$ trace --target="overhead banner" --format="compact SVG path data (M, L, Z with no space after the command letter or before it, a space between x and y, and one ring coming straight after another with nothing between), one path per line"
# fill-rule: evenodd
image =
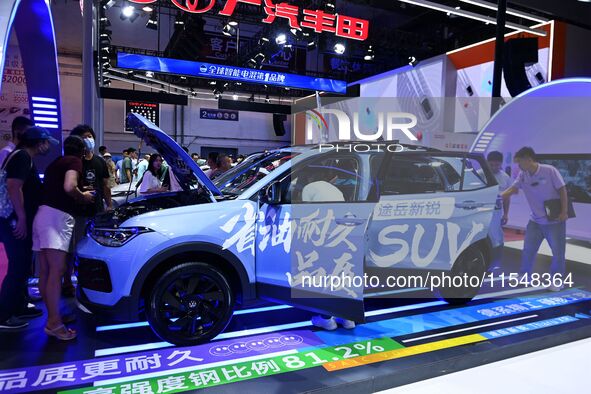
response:
M281 72L257 70L253 69L231 66L151 56L128 53L117 52L117 64L118 68L188 76L246 83L252 83L308 90L345 94L347 89L346 81L312 77Z

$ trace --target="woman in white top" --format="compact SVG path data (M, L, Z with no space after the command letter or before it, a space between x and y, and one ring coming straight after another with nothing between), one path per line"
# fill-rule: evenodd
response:
M162 186L160 179L162 169L162 165L163 159L159 154L152 154L149 159L148 166L147 170L144 172L142 180L139 189L139 194L147 194L164 192L168 191L168 188Z

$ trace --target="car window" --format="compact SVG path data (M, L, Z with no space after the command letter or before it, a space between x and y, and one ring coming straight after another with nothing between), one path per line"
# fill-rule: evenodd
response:
M270 153L260 154L251 157L214 180L214 184L221 190L223 194L230 195L239 195L256 183L268 175L280 166L298 154L284 151Z
M412 157L396 157L392 159L385 172L380 192L381 195L420 194L423 193L433 193L446 190L445 189L441 176L428 158L413 155Z
M359 160L354 156L331 156L303 163L294 169L290 175L282 180L283 202L288 203L331 202L349 202L358 201L359 191L364 180L361 174Z
M461 157L434 157L432 162L437 171L441 173L445 183L445 191L467 191L480 189L486 187L487 183L483 168L477 160L471 158Z

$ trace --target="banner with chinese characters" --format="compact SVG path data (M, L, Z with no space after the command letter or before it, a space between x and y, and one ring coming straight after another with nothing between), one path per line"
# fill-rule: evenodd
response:
M200 118L203 119L215 120L232 121L239 121L239 112L231 110L223 110L204 108L200 108Z
M127 124L127 114L132 113L136 113L143 116L158 127L159 125L160 104L158 103L126 100L125 121L125 131L132 132L133 130Z
M165 73L203 78L246 83L253 83L317 91L345 94L347 89L346 81L292 74L283 72L256 70L247 68L183 60L121 52L117 52L117 68Z
M26 81L19 49L17 46L9 46L7 49L4 73L2 76L2 94L0 97L0 147L3 147L7 142L11 140L11 125L13 120L18 116L30 117Z
M239 4L245 4L262 7L266 17L260 21L267 24L272 24L279 20L288 22L290 29L305 30L318 33L327 32L343 38L365 41L368 37L370 24L368 20L353 17L334 12L316 9L306 9L294 4L283 2L276 3L276 0L224 0L223 7L217 14L229 17L234 15ZM189 1L169 0L178 8L192 14L201 14L211 11L216 3L216 0L197 0ZM134 3L149 4L157 2L159 0L129 0Z

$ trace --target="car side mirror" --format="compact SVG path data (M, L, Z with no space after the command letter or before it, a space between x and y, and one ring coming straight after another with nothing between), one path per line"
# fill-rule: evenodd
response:
M259 193L259 201L261 204L276 205L281 204L281 187L280 182L275 182L268 186L262 189Z

